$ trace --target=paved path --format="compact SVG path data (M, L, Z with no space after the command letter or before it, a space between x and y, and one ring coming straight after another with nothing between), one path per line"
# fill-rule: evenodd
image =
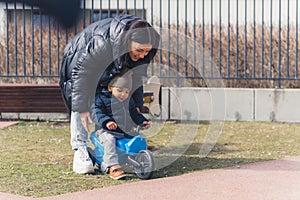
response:
M0 121L0 129L2 129L12 125L18 124L20 122L16 121L15 121L4 120Z
M23 197L0 193L0 200L56 200L60 199L65 200L75 200L79 199L88 200L178 200L189 200L193 199L200 200L300 200L300 157L293 157L280 160L269 161L246 165L244 165L239 168L230 168L210 170L193 173L174 177L155 179L137 182L88 191L66 194L58 196L42 198L37 198Z

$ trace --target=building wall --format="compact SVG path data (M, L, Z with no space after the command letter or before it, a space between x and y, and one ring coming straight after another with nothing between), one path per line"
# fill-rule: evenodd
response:
M238 23L242 26L246 22L251 24L255 20L257 24L261 24L263 20L268 25L271 21L275 25L279 23L285 24L289 23L295 24L299 7L296 0L283 1L275 0L266 0L262 1L256 0L238 0L240 1L224 0L220 1L216 0L211 1L207 0L200 1L198 0L127 0L129 1L121 0L117 1L105 0L100 1L86 0L83 6L84 1L82 1L82 8L91 9L118 9L139 10L146 9L146 18L151 21L158 22L161 20L165 23L169 22L172 23L185 23L186 20L190 24L196 23L200 24L203 22L206 24L219 24L219 22L226 25L229 23L234 24ZM4 10L6 8L5 3L0 3L0 11ZM0 12L0 17L5 19L5 12ZM21 4L17 4L17 9L22 9L23 5ZM11 3L8 8L13 10L14 6Z

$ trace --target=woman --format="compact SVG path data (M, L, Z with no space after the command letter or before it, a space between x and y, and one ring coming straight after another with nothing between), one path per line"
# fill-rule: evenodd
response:
M78 174L93 173L94 169L92 162L88 155L86 145L88 138L88 122L92 121L90 112L93 101L95 95L96 87L107 87L108 83L116 76L130 70L133 72L133 92L132 96L138 110L142 109L143 100L142 76L146 76L147 67L155 55L159 44L159 35L149 23L135 16L129 15L121 15L114 18L109 18L92 24L79 33L69 42L65 48L60 75L60 85L65 103L71 115L71 145L73 150L75 150L73 164L73 170Z

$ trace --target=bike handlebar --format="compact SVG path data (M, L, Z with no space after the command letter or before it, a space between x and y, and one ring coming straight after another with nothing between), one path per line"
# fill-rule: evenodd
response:
M138 133L141 131L139 130L144 130L145 125L143 124L141 124L137 126L136 131Z

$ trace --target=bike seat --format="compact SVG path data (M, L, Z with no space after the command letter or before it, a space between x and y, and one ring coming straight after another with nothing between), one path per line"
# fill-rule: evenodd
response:
M120 150L128 154L132 154L132 155L136 154L140 151L142 150L146 150L147 148L146 138L145 137L141 135L137 135L132 138L127 138L117 139L116 141L116 145L118 148ZM99 151L99 154L103 155L104 150L96 134L96 132L93 132L90 137L91 141L94 145L95 146L95 150Z
M124 138L116 140L116 145L118 148L119 149L126 152L126 144L132 139L128 138Z
M117 142L117 147L122 150L129 154L131 154L129 153L135 154L142 150L145 150L147 148L146 139L144 136L140 135L136 136L134 136L134 137L130 139L128 138L118 139Z

